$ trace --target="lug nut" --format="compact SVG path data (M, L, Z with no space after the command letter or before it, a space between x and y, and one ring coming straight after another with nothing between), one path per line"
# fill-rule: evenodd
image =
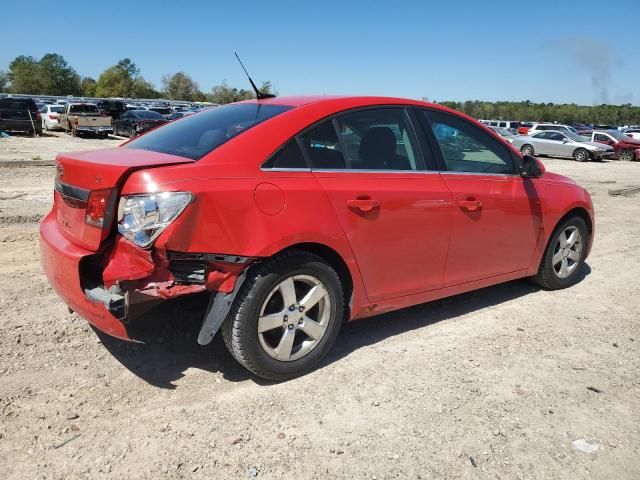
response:
M284 315L283 321L286 322L288 321L288 316L286 315Z
M295 327L294 326L293 324L289 324L288 327L289 330L291 330Z
M298 322L298 324L302 324L303 323L303 319L301 317Z
M294 311L295 309L295 305L291 305L289 308L289 311Z
M299 307L299 312L303 312L304 311L304 307L302 306Z

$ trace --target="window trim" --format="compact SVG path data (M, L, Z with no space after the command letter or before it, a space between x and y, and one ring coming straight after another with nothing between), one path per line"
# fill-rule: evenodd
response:
M449 170L447 166L439 144L431 126L431 121L428 117L428 115L418 115L422 127L425 131L426 136L432 145L439 167L440 173L447 174L474 175L479 175L505 177L521 177L520 172L522 159L509 148L505 145L501 145L511 157L513 170L511 173L483 172L466 172ZM425 107L415 107L416 111L427 112L427 114L433 112L451 117L466 123L472 127L481 131L483 130L472 122L461 116L437 109ZM496 138L496 142L500 143Z

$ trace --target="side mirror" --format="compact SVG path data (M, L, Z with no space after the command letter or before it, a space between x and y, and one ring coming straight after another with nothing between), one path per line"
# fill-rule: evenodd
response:
M524 155L522 159L521 172L521 177L526 178L537 178L543 175L546 170L544 166L536 157L529 155Z
M565 139L564 137L562 142L565 143L563 144L569 143L569 139L565 137Z

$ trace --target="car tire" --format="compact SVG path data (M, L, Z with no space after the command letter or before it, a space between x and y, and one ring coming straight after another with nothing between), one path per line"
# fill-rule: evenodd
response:
M300 250L290 250L251 267L230 311L221 328L225 345L235 359L255 375L270 380L287 380L301 375L313 369L326 355L333 345L343 322L345 311L344 291L339 277L335 270L319 256ZM304 297L315 288L321 298L304 313L302 309ZM286 296L291 303L295 298L295 304L287 306Z
M524 155L534 155L534 150L533 146L529 144L526 144L521 147L521 153Z
M589 152L585 149L583 148L579 148L574 151L573 156L576 161L581 162L585 162L589 160L590 158Z
M43 124L43 129L48 132L49 130L49 128L46 121L44 121Z
M634 159L634 154L633 150L627 149L622 151L621 151L619 155L619 160L626 161L633 161Z
M555 290L569 287L577 282L584 263L585 256L589 246L589 235L585 221L580 216L574 216L562 222L554 231L547 245L537 274L531 279L537 284L547 290ZM574 239L570 236L574 234L578 235Z

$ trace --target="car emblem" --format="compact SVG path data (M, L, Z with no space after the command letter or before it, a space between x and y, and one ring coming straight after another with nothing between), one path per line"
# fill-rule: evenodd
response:
M58 163L57 166L57 176L59 177L63 177L64 175L64 168L62 164Z

